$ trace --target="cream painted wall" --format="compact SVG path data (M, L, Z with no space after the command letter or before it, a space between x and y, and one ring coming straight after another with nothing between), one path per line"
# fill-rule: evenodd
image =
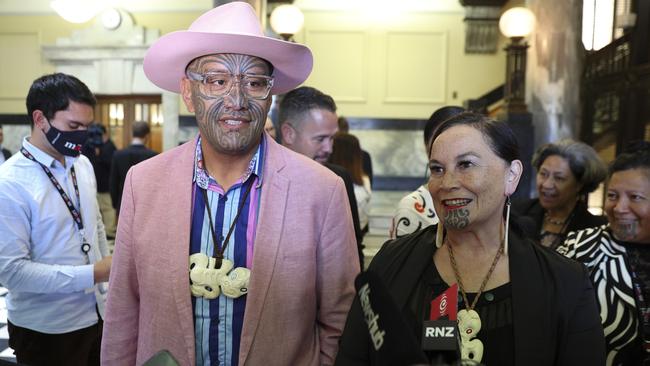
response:
M0 15L0 52L3 56L0 61L0 114L16 114L25 113L25 98L32 81L41 75L55 71L54 67L42 57L41 45L53 45L59 37L69 37L73 31L84 29L91 26L92 22L81 24L70 24L54 14L43 14L41 15ZM201 12L159 12L155 13L133 13L135 23L151 29L160 29L162 34L181 29L187 28L191 22L199 16Z
M462 105L464 100L479 97L505 81L505 54L502 50L506 40L501 39L498 53L490 55L469 55L464 53L464 37L463 10L457 2L441 1L434 3L427 1L410 0L411 8L406 4L402 10L382 11L382 1L371 3L372 11L345 3L304 0L300 4L305 15L305 25L302 32L296 36L296 40L309 46L314 53L315 60L313 73L305 84L318 88L333 96L337 103L341 115L358 117L397 118L428 118L432 111L443 105Z
M465 55L464 50L464 36L463 11L456 0L405 0L402 11L381 12L382 0L367 2L309 0L300 5L305 13L305 28L295 39L311 47L315 57L314 72L305 84L319 88L335 97L342 115L361 117L396 118L427 118L435 108L448 104L461 105L464 100L477 97L504 82L505 56L502 50L493 55ZM73 25L52 14L31 15L0 15L0 70L0 113L25 113L24 98L33 79L55 69L41 55L41 46L54 44L59 37L69 37L72 31L89 27L89 24ZM147 28L160 29L161 34L187 28L201 11L178 12L134 13L135 23ZM181 100L180 115L190 115Z

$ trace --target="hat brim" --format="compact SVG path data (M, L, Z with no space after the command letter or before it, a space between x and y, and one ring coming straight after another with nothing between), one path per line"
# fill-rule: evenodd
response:
M146 52L143 64L144 71L149 80L159 87L172 92L180 93L180 81L185 75L185 70L190 61L198 57L211 54L229 53L242 54L258 57L270 62L273 66L274 84L270 94L283 94L295 88L305 81L311 72L313 65L313 57L309 48L303 45L267 37L241 34L224 34L188 31L177 31L165 35L156 41Z

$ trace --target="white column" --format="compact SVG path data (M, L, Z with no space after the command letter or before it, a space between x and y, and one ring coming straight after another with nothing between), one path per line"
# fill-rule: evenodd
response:
M179 141L178 137L179 125L179 95L171 92L162 92L163 123L163 150L165 151L177 146Z

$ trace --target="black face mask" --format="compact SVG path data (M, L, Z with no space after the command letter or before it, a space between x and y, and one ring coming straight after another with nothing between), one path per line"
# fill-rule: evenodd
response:
M55 149L60 153L66 156L76 157L80 155L81 149L87 138L87 130L65 131L61 131L56 128L48 121L50 128L45 134L46 138Z

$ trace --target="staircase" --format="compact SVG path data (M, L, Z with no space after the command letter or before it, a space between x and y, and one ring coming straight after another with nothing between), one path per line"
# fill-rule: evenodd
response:
M401 198L411 192L403 191L380 191L376 190L372 193L369 223L369 231L365 236L363 241L364 247L364 261L366 268L384 243L389 239L389 233L395 208Z

